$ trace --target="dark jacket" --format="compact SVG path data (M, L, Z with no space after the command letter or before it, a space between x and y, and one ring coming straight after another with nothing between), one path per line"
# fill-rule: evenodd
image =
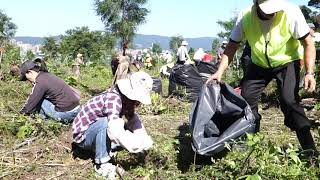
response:
M45 99L49 101L55 105L55 111L62 112L69 111L73 109L79 105L79 101L73 92L69 85L68 85L62 80L56 76L46 72L40 72L36 79L31 93L28 98L26 103L20 112L28 114L33 113L40 110L42 102Z

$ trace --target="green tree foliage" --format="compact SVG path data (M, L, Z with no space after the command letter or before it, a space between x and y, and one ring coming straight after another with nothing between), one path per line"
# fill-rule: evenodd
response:
M17 64L21 62L20 49L20 48L15 45L11 44L12 43L7 43L5 46L5 52L3 56L3 61L6 62L10 63L11 64Z
M228 39L230 37L231 33L232 30L234 26L236 21L236 17L234 17L226 21L220 21L222 20L217 21L217 24L223 28L224 30L218 33L218 37Z
M308 5L309 6L316 7L314 8L320 9L320 0L309 0Z
M312 15L312 10L306 6L305 5L301 5L303 6L300 6L300 8L304 16L307 21L308 22L312 22L311 13Z
M41 49L45 54L46 58L54 59L58 57L59 45L55 39L54 37L46 37L44 40L42 49Z
M17 27L12 21L11 23L11 18L9 17L4 13L0 10L0 47L2 50L0 52L0 69L1 67L1 63L3 55L3 49L6 45L8 42L8 40L14 36L16 32Z
M28 50L26 54L26 59L31 60L35 58L35 54L30 50Z
M190 48L188 52L188 53L191 59L193 57L195 53L195 49L191 47Z
M150 11L142 6L147 3L147 0L116 0L118 1L112 0L95 0L95 5L97 13L101 18L105 25L107 32L112 32L116 37L121 39L122 48L125 55L125 50L128 46L128 45L132 40L134 36L137 26L145 22L146 16Z
M173 52L176 52L180 45L183 40L183 37L181 36L175 36L171 37L169 44L170 48Z
M90 31L88 27L77 27L77 28L66 31L66 35L63 35L61 41L59 50L62 56L70 59L74 59L78 53L83 54L85 60L95 62L100 61L105 59L106 52L111 51L115 44L115 38L111 35L107 33L99 31Z
M158 54L160 54L162 51L162 47L161 49L160 43L153 43L152 48L152 52Z
M217 51L217 50L220 46L220 40L218 38L214 38L212 42L212 49L211 50L213 55L216 55Z

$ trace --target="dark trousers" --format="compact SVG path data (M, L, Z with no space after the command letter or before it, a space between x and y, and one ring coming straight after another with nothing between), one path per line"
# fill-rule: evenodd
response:
M310 132L310 128L311 124L306 115L303 108L299 103L299 97L298 93L299 83L299 76L300 68L299 61L295 61L286 64L286 65L277 68L267 69L262 68L252 63L250 63L248 67L246 76L242 84L242 89L241 94L245 99L251 107L255 117L256 121L256 132L260 131L260 124L261 116L258 112L258 102L260 98L262 92L272 79L276 79L277 85L280 92L280 105L281 109L284 114L284 122L286 126L293 130L297 132L298 138L303 149L309 149L311 145L314 146L313 140ZM308 133L307 137L301 135L301 132Z

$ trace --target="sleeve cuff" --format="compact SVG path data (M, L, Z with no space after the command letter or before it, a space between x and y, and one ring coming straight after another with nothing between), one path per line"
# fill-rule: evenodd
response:
M237 44L241 43L241 41L236 41L230 38L229 41Z
M310 33L309 31L307 34L297 39L300 40L304 40Z

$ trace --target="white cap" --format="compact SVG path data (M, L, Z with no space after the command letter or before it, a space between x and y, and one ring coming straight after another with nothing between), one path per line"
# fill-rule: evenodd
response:
M285 2L285 0L253 0L254 4L255 3L257 2L261 10L266 14L271 14L275 13L284 9L286 5Z
M181 42L182 47L183 46L187 46L188 44L188 42L184 40Z
M143 104L151 104L151 100L150 93L152 89L153 83L153 81L150 75L145 72L140 71L135 73L134 73L127 79L121 79L117 81L117 83L118 87L122 94L126 96L129 99L138 101L142 103Z

